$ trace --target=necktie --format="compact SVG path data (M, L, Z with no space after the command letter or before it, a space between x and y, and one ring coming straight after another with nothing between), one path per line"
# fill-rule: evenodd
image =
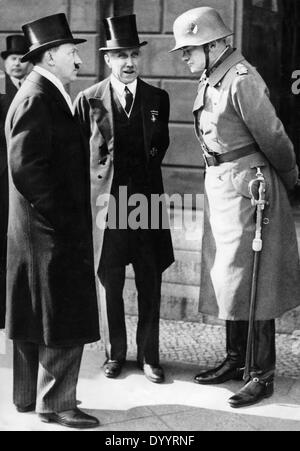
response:
M130 90L129 90L127 86L125 88L125 102L126 100L125 110L127 114L128 116L129 114L132 106L133 100L133 95Z

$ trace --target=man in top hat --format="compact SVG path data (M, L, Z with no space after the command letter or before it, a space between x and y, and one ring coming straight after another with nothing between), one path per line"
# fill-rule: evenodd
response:
M108 18L104 20L107 41L105 47L99 49L104 52L105 62L111 70L111 76L105 80L80 93L75 104L87 139L90 145L91 159L91 195L93 219L95 270L101 282L100 297L106 343L107 361L105 367L105 375L111 379L118 376L126 359L127 346L123 294L126 264L132 263L138 295L138 304L139 316L137 334L137 363L151 382L160 383L164 381L164 373L159 363L159 323L162 273L174 261L170 232L168 228L164 229L150 230L149 222L143 230L130 224L129 216L133 209L127 205L129 197L138 194L146 200L146 205L150 203L151 194L163 194L161 164L169 144L168 122L169 118L169 98L166 92L143 82L139 77L139 72L142 55L141 48L148 43L140 42L137 32L135 15ZM112 218L114 211L120 220L115 223L108 221L106 230L106 218ZM111 195L109 203L102 204L107 195Z
M6 135L8 147L9 182L9 213L7 267L7 307L6 324L8 337L14 341L14 403L19 412L28 412L34 410L39 413L43 422L56 422L64 426L83 429L98 426L98 420L77 409L76 389L84 344L99 340L99 324L93 262L91 216L89 198L89 171L87 150L69 97L63 86L75 80L82 62L76 45L86 41L73 38L65 14L55 14L24 25L23 30L30 46L29 52L23 56L22 61L29 61L36 65L16 95L8 112L6 123Z
M14 96L22 84L28 74L30 70L31 65L29 61L23 62L21 61L23 56L28 52L28 45L26 40L24 36L20 35L11 35L6 37L6 50L1 52L1 57L3 58L6 77L6 94L8 94L12 100Z
M227 359L219 366L196 376L194 381L200 384L220 384L232 379L242 380L245 364L254 256L252 246L255 234L256 206L252 204L248 184L262 174L266 183L266 198L268 203L264 209L262 235L263 243L257 280L255 321L250 372L245 372L245 384L238 393L229 400L230 405L235 408L254 404L272 395L275 369L275 319L300 304L300 273L298 249L294 222L286 191L293 188L297 180L298 172L293 146L269 99L267 87L255 68L248 63L240 52L226 44L226 38L232 34L216 10L205 6L187 11L176 19L174 26L176 45L173 51L182 50L182 58L192 72L202 74L194 107L195 129L206 164L204 222L200 295L200 312L226 320Z
M1 56L4 60L5 74L5 94L0 96L0 328L5 326L4 325L6 290L6 285L5 281L6 275L6 242L8 215L8 184L7 161L7 153L5 135L4 129L7 112L12 101L19 88L30 70L31 64L28 62L21 63L21 59L24 54L28 52L28 46L24 36L20 35L11 35L6 38L6 50L1 52Z

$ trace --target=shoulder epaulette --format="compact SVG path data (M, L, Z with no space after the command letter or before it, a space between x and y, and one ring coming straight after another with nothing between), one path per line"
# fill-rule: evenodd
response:
M248 69L244 64L240 63L236 65L236 73L239 75L247 75L248 73Z

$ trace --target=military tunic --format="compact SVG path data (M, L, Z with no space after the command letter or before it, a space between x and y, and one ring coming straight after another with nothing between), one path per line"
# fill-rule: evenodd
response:
M258 276L256 320L268 320L276 318L300 304L300 268L295 227L287 193L296 183L298 172L293 147L270 101L267 87L255 68L250 65L238 51L234 51L208 78L201 81L194 109L196 133L201 144L205 143L210 152L222 154L230 151L253 147L253 153L223 164L208 167L206 171L205 184L204 228L202 254L200 297L200 312L227 320L248 320L251 288L253 261L252 241L255 233L255 209L252 205L248 187L249 182L256 177L257 167L260 167L266 180L268 205L264 213L263 242Z

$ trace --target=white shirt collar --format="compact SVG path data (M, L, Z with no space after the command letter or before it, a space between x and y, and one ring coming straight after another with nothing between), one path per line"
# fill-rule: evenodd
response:
M119 97L123 97L125 92L125 87L127 86L133 95L134 98L136 94L137 84L137 79L135 79L132 83L125 85L125 84L121 82L112 74L111 75L111 84L113 88L116 92Z
M18 90L20 87L19 83L21 82L21 86L24 81L26 77L26 76L21 79L15 78L17 77L10 76L10 78L12 82L16 87Z
M125 85L125 84L121 82L112 74L111 75L111 84L113 89L116 93L121 104L128 117L130 117L131 112L133 107L136 94L137 86L137 79L132 82L132 83ZM133 101L132 105L131 110L128 114L125 110L126 102L125 93L125 89L126 85L129 90L130 90L133 95Z
M73 105L71 99L69 95L66 91L61 81L53 74L51 72L40 66L36 65L33 70L49 80L51 82L52 82L61 93L65 99L72 113L73 116L74 114L74 110Z

